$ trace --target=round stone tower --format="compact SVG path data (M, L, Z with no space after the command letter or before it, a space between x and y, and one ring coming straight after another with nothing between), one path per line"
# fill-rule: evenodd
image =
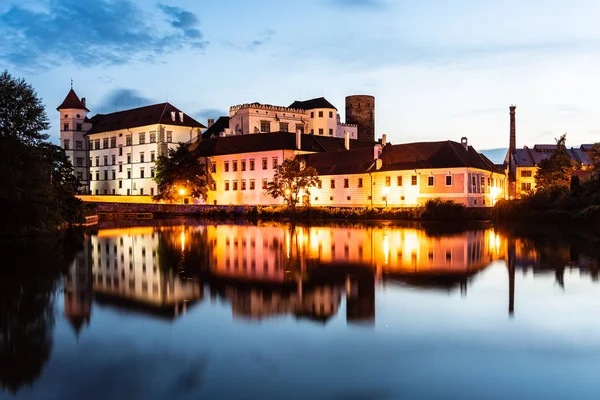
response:
M374 96L366 95L354 95L346 97L346 123L358 125L358 140L374 142L375 140L375 100Z

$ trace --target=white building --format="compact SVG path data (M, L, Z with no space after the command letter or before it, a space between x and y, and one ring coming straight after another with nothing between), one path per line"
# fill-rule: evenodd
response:
M197 138L205 126L169 103L162 103L106 114L98 114L90 118L86 117L89 111L85 106L85 99L80 100L72 89L58 109L61 120L61 143L75 168L75 172L82 184L81 192L96 195L155 195L157 184L153 181L155 162L158 156L167 153L169 149L175 149L179 143L188 143Z

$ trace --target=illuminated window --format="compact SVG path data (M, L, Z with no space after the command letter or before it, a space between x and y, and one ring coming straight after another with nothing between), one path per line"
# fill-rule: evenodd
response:
M317 184L318 189L322 189L322 182L319 178Z
M428 179L428 186L430 187L434 186L434 178L433 176L429 176Z
M224 163L224 172L229 172L229 163L230 162L226 161Z
M246 171L246 162L247 161L243 160L241 162L241 171Z
M230 189L230 185L229 181L225 181L224 183L225 187L225 191L229 191Z
M262 181L262 189L265 190L267 189L268 182L266 178L263 178Z
M238 189L238 183L237 181L233 181L232 184L232 189L233 191L237 191Z
M250 171L254 171L255 169L255 161L254 159L250 159L250 161L249 165Z
M522 183L521 188L522 186L522 191L531 191L531 183L529 182L527 183Z
M255 190L255 180L251 179L253 180L250 180L250 183L249 190Z
M416 175L412 175L411 178L411 184L412 186L416 186L417 184L417 177Z
M242 180L241 181L241 190L246 190L246 180L244 179Z
M530 170L525 170L521 171L521 177L532 177L532 171Z
M391 178L390 176L386 176L385 181L385 186L390 187L391 185Z

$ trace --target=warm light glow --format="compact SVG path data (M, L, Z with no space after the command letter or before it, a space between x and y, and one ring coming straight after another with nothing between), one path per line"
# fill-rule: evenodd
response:
M384 255L384 263L387 264L388 264L389 260L389 254L390 248L389 239L387 231L385 232L384 233L383 247Z
M182 252L185 251L185 234L184 229L182 226L181 237L180 236L181 244L181 248Z
M179 190L179 194L183 196L183 194L184 196L186 192L184 188L180 188Z
M390 190L390 188L386 186L386 187L383 188L383 193L387 196L389 194Z
M285 195L288 196L289 196L291 192L290 189L286 189L285 191Z

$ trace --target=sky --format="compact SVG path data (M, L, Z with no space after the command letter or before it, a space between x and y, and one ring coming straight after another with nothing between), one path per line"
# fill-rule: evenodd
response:
M517 104L517 146L550 143L566 131L568 146L600 141L600 50L600 2L596 0L453 0L301 0L162 0L1 0L0 11L0 70L7 69L13 76L25 78L43 99L52 125L51 140L58 141L58 112L54 111L68 93L71 80L79 97L86 97L90 115L168 101L205 124L207 118L227 115L231 105L254 102L288 106L294 101L324 96L334 104L344 120L344 96L365 93L376 97L376 137L386 134L389 142L400 143L429 140L456 140L466 136L477 150L509 147L509 105Z

